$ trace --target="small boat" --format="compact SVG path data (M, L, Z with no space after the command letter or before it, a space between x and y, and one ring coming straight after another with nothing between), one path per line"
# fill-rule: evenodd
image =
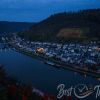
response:
M59 68L60 68L60 65L52 62L50 61L45 61L44 63L49 65L52 66Z
M54 63L49 61L46 61L43 63L53 66L56 64Z

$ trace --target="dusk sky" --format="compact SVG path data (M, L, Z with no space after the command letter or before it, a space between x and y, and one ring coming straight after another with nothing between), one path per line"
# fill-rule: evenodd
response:
M87 9L100 8L100 0L0 0L0 21L20 21L25 22L23 21L32 22L37 22L42 20L46 18L52 14L61 12L70 11L75 11L83 9Z

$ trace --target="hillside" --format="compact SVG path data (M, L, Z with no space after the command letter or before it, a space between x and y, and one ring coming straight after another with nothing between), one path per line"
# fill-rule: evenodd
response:
M55 14L44 20L34 25L28 30L19 32L19 36L23 37L30 40L55 40L62 38L66 40L70 38L70 39L73 38L77 39L78 38L100 38L100 9L93 9L91 10L85 10L77 12L62 13L56 14ZM62 32L62 28L63 29L67 30L65 31L63 30L65 32Z
M89 30L88 29L76 28L64 28L66 29L61 29L59 33L57 35L58 38L74 38L72 39L77 38L86 38L84 34L87 33L88 33Z
M17 32L23 30L30 28L34 23L20 22L12 22L4 21L0 21L0 34L5 33Z

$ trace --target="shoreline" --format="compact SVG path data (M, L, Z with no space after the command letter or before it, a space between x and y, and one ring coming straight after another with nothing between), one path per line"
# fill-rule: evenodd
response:
M48 57L48 58L42 55L37 54L30 52L32 51L27 51L24 49L18 47L12 44L10 44L10 46L15 48L17 52L21 53L28 56L32 58L35 58L44 62L44 63L47 62L45 63L50 62L56 64L53 66L54 65L50 65L56 68L60 68L64 69L69 70L80 73L84 75L85 74L89 76L91 76L95 78L100 78L100 73L95 71L89 70L85 70L87 69L82 68L72 65L59 61L52 59ZM58 65L58 66L57 67L57 65Z

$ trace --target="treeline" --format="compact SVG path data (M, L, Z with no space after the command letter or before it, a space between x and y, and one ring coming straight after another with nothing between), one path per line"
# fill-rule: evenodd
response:
M2 34L6 33L4 34L8 33L17 32L23 30L29 29L31 27L33 27L31 26L35 23L22 22L14 22L4 21L0 21L0 34Z
M99 39L100 37L100 9L90 9L88 10L84 10L77 12L66 12L52 15L48 18L38 23L33 25L29 30L22 31L18 33L18 35L27 39L32 40L56 40L61 39L61 37L57 37L59 32L63 29L67 29L70 30L74 28L74 29L78 29L82 30L84 29L88 31L82 31L83 36L90 39ZM66 38L62 38L66 40L69 39L68 34L66 31ZM74 32L72 33L71 31L71 35L75 33ZM77 34L75 38L76 40L77 38ZM79 32L78 36L80 34ZM82 38L84 37L79 37Z

